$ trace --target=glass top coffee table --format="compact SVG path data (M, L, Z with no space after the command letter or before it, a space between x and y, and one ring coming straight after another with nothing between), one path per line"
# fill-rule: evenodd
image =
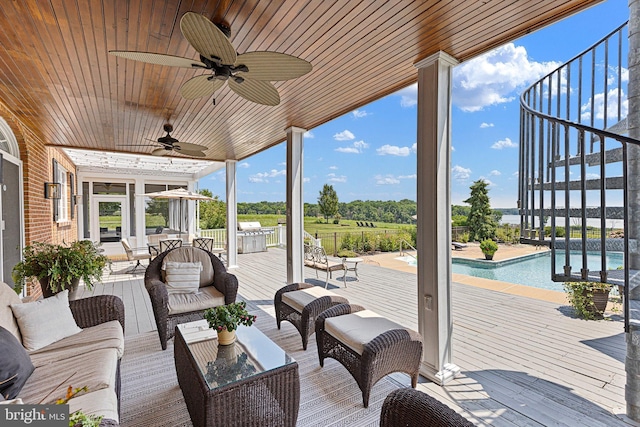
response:
M174 356L178 381L194 426L235 426L254 425L277 426L295 426L298 416L300 392L298 363L267 337L255 326L247 327L240 325L236 333L236 343L219 347L216 332L208 327L205 319L176 326Z

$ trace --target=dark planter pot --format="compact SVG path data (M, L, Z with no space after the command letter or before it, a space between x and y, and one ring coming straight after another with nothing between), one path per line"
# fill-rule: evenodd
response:
M39 279L44 299L55 295L62 290L60 290L53 292L49 286L50 279L48 276L43 278ZM69 300L75 300L77 296L77 292L79 284L79 278L77 278L72 280L71 286L67 288L69 291Z
M610 290L608 289L604 290L598 289L591 291L585 289L583 292L583 296L586 298L589 292L592 296L593 304L589 304L586 310L598 317L602 317L605 310L608 302L608 298Z
M485 252L484 256L485 254L485 259L488 260L493 260L493 254L486 254Z

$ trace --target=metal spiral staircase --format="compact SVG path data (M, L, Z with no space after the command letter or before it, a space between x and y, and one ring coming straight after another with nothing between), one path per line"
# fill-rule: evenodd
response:
M521 96L521 109L519 177L520 242L547 246L551 249L552 281L596 281L619 285L624 294L625 308L625 331L629 331L629 319L638 319L636 288L640 279L637 270L630 270L628 262L624 262L624 269L617 269L610 264L610 254L623 252L624 260L629 260L629 251L637 252L635 241L629 237L629 201L628 180L638 176L628 176L627 163L630 147L640 145L640 141L628 137L627 115L628 73L628 26L626 22L591 47L531 85ZM597 218L599 226L590 227L587 223ZM623 236L613 232L613 228L623 229Z

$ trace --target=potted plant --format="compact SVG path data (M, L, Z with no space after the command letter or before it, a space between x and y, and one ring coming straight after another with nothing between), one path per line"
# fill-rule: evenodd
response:
M577 282L564 282L564 288L569 301L579 317L587 320L602 319L608 302L608 298L612 285L607 283L583 281Z
M250 327L255 321L257 316L249 314L246 309L246 302L241 301L239 302L215 307L205 310L204 317L207 320L209 327L216 330L218 334L218 341L220 345L227 345L232 344L235 340L235 331L240 323Z
M496 242L490 239L484 239L480 244L480 248L485 256L485 259L490 260L492 260L495 253L498 249L498 246Z
M107 262L107 258L101 254L96 244L86 239L68 244L56 244L40 242L35 242L23 249L23 260L14 266L12 274L16 292L20 293L27 279L33 277L39 280L44 298L49 297L65 289L69 289L70 293L69 298L74 300L80 278L88 289L92 289L92 284L101 280L104 268Z

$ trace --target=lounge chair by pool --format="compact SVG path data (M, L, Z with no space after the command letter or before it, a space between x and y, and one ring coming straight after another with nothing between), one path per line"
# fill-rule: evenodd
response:
M467 245L462 243L457 242L453 242L451 243L454 250L461 250L467 247Z

